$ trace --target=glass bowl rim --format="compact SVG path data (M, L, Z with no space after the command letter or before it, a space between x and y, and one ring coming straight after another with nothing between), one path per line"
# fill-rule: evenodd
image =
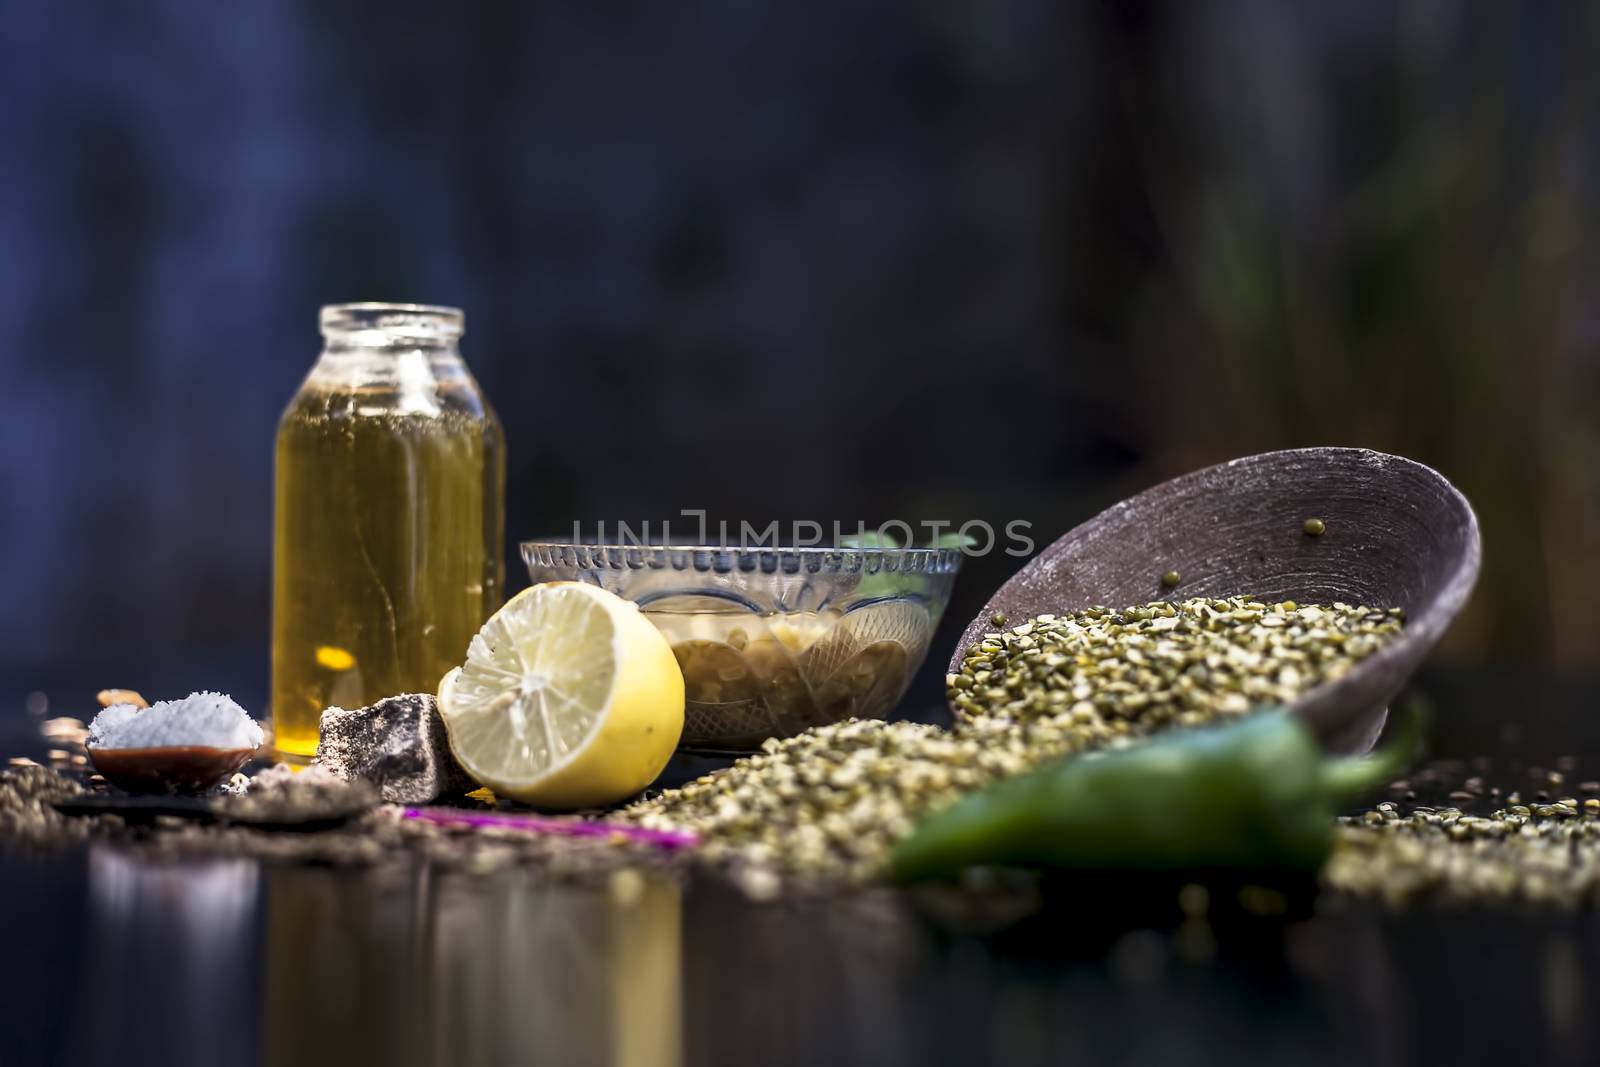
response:
M873 573L880 569L954 574L960 567L965 553L957 547L884 547L717 545L695 544L649 544L623 541L596 543L536 539L519 541L519 555L529 565L536 563L535 554L560 555L562 564L588 568L639 569L649 566L671 565L672 557L678 557L677 570L691 565L695 570L732 569L717 563L724 559L741 560L740 570L754 569L762 562L790 559L803 563L807 571L820 569L854 571L864 567Z

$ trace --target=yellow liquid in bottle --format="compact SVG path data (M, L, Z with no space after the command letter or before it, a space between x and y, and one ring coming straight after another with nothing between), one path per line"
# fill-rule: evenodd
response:
M400 692L434 692L442 675L463 661L468 644L482 623L501 604L504 461L502 431L469 382L465 388L444 388L424 412L401 409L393 389L304 389L281 420L277 442L272 669L272 711L277 747L290 757L315 754L321 711L332 704L352 709Z

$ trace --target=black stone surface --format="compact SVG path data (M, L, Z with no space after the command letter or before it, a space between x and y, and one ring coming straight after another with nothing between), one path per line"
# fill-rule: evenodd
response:
M677 884L559 885L521 867L483 876L425 865L381 872L276 866L242 858L178 861L105 846L48 852L0 840L0 940L7 948L0 1012L0 1063L158 1065L411 1065L487 1063L718 1065L1152 1064L1594 1064L1600 1049L1600 915L1514 907L1385 909L1369 902L1288 894L1282 916L1241 914L1215 886L1209 930L1196 931L1177 916L1170 894L1143 880L1092 889L1050 887L986 914L900 891L755 903L711 878ZM1570 783L1600 778L1600 718L1589 713L1598 678L1544 671L1430 669L1421 683L1435 705L1429 754L1493 785L1527 787L1533 768L1564 768ZM0 744L8 754L43 757L36 720L0 714Z

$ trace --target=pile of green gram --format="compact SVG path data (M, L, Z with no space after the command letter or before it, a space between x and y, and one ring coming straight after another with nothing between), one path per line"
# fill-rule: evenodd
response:
M975 789L1078 751L1127 744L1164 727L1197 725L1245 714L1253 707L1291 700L1318 684L1338 677L1401 630L1399 609L1264 603L1247 597L1152 603L1118 610L1096 607L1064 616L1044 615L1004 630L1004 618L972 648L946 684L958 714L952 731L915 723L851 720L808 730L684 786L638 802L616 816L647 827L689 830L701 835L704 856L791 874L858 881L876 876L890 848L924 816Z
M1600 799L1564 798L1548 804L1510 804L1485 815L1468 814L1455 807L1416 806L1406 813L1387 801L1359 816L1342 819L1337 848L1322 876L1326 885L1340 892L1379 899L1392 907L1426 899L1457 904L1515 901L1572 908L1600 905Z

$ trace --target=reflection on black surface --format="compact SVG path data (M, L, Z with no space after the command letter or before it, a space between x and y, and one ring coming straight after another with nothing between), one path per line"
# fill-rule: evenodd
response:
M1219 918L1201 938L1169 909L1139 921L1125 903L1047 888L1034 915L989 927L901 894L877 892L758 905L705 878L688 885L633 875L592 886L551 885L525 869L480 876L416 869L390 873L266 868L244 861L174 863L129 850L95 849L82 865L0 853L0 892L20 876L52 891L28 896L30 910L0 909L0 935L9 944L52 944L59 950L30 957L31 974L0 1003L4 1067L59 1063L287 1065L537 1063L677 1067L681 1064L1033 1064L1107 1061L1143 1064L1506 1062L1591 1063L1600 1022L1586 1009L1600 991L1592 961L1600 956L1600 925L1594 917L1512 911L1478 914L1425 909L1398 915L1323 899L1282 916ZM30 932L81 928L81 937L28 938Z
M269 868L231 859L179 863L139 851L36 852L0 843L0 939L14 968L0 998L0 1067L40 1064L192 1065L445 1064L870 1064L874 1067L1047 1063L1210 1064L1595 1063L1600 1049L1600 917L1520 908L1417 908L1404 912L1288 891L1283 915L1239 914L1216 889L1203 931L1149 882L1046 884L997 917L884 891L755 904L707 876L686 885L628 878L592 886L554 885L521 868L480 875L413 868L388 871ZM1585 714L1594 687L1499 687L1480 680L1435 695L1434 756L1470 758L1485 751L1527 765L1577 755L1571 779L1600 778L1600 717Z
M246 963L254 936L260 874L255 862L244 860L219 861L200 865L150 859L104 845L91 847L87 860L88 897L76 1000L77 1018L67 1035L67 1061L89 1063L128 1046L166 1051L168 1063L206 1062L216 1051L254 1042L255 973Z
M265 1062L273 1067L327 1061L425 1064L522 1062L532 1056L555 1064L675 1067L682 1062L681 887L668 878L623 871L599 887L539 884L529 871L482 878L419 869L380 890L334 872L285 871L272 874L264 934L267 978Z

